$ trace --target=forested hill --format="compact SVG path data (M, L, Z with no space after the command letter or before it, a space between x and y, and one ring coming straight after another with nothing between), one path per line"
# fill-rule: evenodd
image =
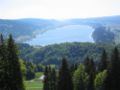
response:
M78 19L71 19L67 21L73 24L85 24L89 25L87 24L91 25L95 25L93 26L98 25L109 25L116 24L120 24L120 16L119 15L117 16L108 16L102 17L90 18L82 19L76 18Z
M18 48L20 51L20 57L25 60L30 61L34 63L52 64L60 64L60 61L62 57L66 57L71 63L82 62L88 55L91 59L92 58L96 61L98 61L102 52L104 48L106 49L109 54L111 50L112 50L114 45L99 44L87 43L79 43L73 42L75 43L66 43L50 45L43 47L39 46L35 47L33 47L27 44L18 44Z
M12 20L4 19L0 19L0 33L2 33L5 37L5 38L10 34L12 34L16 41L19 42L26 42L24 41L29 40L36 36L37 34L42 33L49 28L53 28L54 25L54 27L59 23L55 20L39 19L33 19L29 18L31 19L22 19Z

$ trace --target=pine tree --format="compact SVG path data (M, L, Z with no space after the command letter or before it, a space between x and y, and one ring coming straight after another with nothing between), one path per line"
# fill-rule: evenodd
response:
M85 71L85 73L86 71L89 75L91 70L90 65L90 61L89 57L86 57L84 61Z
M7 78L6 76L8 76L7 73L6 68L7 64L7 60L6 56L7 52L6 51L6 47L4 41L2 33L0 36L0 90L5 90L6 86L6 82Z
M120 68L120 61L119 52L117 48L115 47L112 53L111 58L110 64L108 70L107 68L108 73L107 71L107 76L105 82L105 90L120 90L120 70L119 72Z
M23 80L22 79L22 75L20 67L19 58L18 58L16 46L12 37L12 35L10 35L8 41L7 45L7 49L8 55L7 53L8 65L8 75L9 73L8 82L8 88L7 86L8 90L24 90Z
M89 76L88 85L87 86L87 90L94 90L94 82L96 70L95 64L93 60L88 58L88 56L85 60L84 64L85 66L85 70L86 72Z
M101 72L106 69L107 69L108 65L107 56L107 54L105 50L103 50L103 51L100 62L99 63L98 67L98 71Z
M94 81L95 90L107 90L104 88L105 84L105 80L107 76L107 70L105 70L96 74L96 77Z
M44 81L43 90L49 90L49 76L48 67L46 65L44 73L45 78L44 76Z
M95 76L96 71L96 67L94 62L93 59L89 59L89 57L87 57L84 62L85 70L85 72L89 73L87 74L93 73Z
M67 61L64 57L62 60L62 64L59 71L58 84L58 90L73 90L73 84L71 75Z
M74 90L86 90L88 79L88 75L85 71L85 68L83 64L80 64L76 71L75 72L73 78L74 86Z
M48 66L48 84L49 90L52 90L52 76L51 73L52 75L52 70L51 66Z
M44 82L44 89L42 90L57 90L57 80L56 73L55 69L50 67L51 66L46 66L44 74L45 75Z
M54 68L51 70L50 77L50 88L51 86L50 90L57 90L57 78L55 69Z
M77 69L78 65L76 64L72 64L70 67L71 76L73 77L74 73Z
M34 65L30 62L26 62L26 69L27 67L26 74L26 80L30 80L35 78L35 74Z

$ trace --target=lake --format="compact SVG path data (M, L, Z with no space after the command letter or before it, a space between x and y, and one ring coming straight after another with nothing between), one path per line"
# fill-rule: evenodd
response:
M57 44L65 42L94 42L92 38L92 32L95 30L91 27L86 25L69 25L60 27L50 30L46 30L45 32L38 35L34 38L31 40L27 41L28 44L33 45L40 45L44 46L47 45L54 44L58 43Z

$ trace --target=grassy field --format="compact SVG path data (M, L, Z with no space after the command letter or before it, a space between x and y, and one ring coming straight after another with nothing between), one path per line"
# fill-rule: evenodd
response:
M43 83L40 81L35 81L37 80L33 81L35 80L31 81L25 81L26 90L42 90L43 86Z
M42 87L43 89L43 85L42 81L39 80L39 78L42 74L43 76L43 73L36 73L36 78L32 80L28 81L24 81L25 86L26 88L26 90L43 90Z

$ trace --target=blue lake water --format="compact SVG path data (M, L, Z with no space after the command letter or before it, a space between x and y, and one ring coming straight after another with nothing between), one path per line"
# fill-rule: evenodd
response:
M95 30L92 28L92 27L84 25L67 25L69 26L60 27L55 29L49 30L48 30L45 32L36 36L36 37L29 41L26 42L29 43L31 45L41 45L43 46L57 43L70 42L94 42L91 36L93 31Z

